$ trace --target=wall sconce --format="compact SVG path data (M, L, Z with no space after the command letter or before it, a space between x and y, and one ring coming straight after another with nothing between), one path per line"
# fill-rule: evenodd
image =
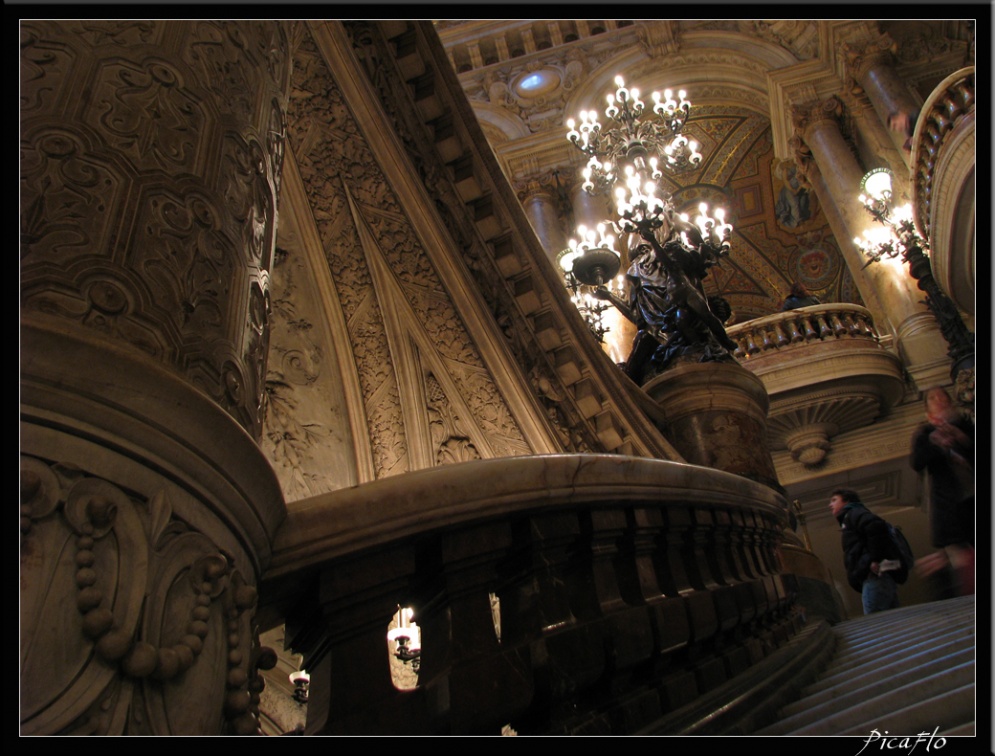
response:
M948 353L953 362L952 376L956 377L960 371L974 367L974 336L964 324L954 303L941 289L933 277L930 260L928 256L929 245L916 229L910 202L896 207L893 202L892 175L888 169L878 168L866 173L861 182L859 199L874 219L882 226L864 232L864 238L854 237L854 243L868 259L863 268L885 259L900 259L909 265L909 272L917 282L918 288L926 293L925 303L936 319L948 346Z
M421 644L420 629L412 620L415 611L410 607L399 607L397 614L398 620L398 625L387 632L387 640L397 643L394 652L395 657L406 664L410 663L413 671L419 671L420 665Z

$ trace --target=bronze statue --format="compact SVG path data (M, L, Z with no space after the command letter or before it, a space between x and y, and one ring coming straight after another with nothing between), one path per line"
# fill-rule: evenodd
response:
M726 334L723 323L731 314L728 303L720 297L707 297L702 283L708 272L728 251L728 243L715 245L705 240L695 226L675 217L672 225L665 221L656 231L641 235L631 233L629 251L630 265L626 276L629 283L628 301L624 301L603 287L596 288L594 297L609 301L639 329L625 371L634 381L641 384L677 362L735 361L732 354L739 346Z

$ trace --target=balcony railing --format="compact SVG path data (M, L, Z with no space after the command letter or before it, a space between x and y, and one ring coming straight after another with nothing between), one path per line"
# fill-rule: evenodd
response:
M841 304L827 304L802 308L756 319L730 327L727 331L730 337L740 345L734 356L745 361L760 355L783 351L798 345L821 341L851 338L866 339L877 342L879 338L869 311L857 305Z
M812 469L826 460L834 436L869 425L888 410L902 394L904 385L901 361L882 344L869 311L857 305L836 303L801 308L756 319L728 328L728 334L740 345L735 355L743 365L762 380L769 396L768 440L773 450L788 449L793 459Z
M972 66L960 70L945 79L931 94L921 111L914 136L913 175L915 203L915 218L926 237L930 238L932 216L931 209L934 199L934 180L942 147L961 119L975 110L975 70Z

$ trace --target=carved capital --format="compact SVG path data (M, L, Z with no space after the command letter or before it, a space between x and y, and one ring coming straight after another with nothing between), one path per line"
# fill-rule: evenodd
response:
M842 43L841 48L846 67L847 76L858 82L862 81L870 69L877 66L894 64L894 51L897 46L890 36L886 34L882 34L874 39L859 42L851 41Z
M658 58L670 54L676 53L680 48L677 22L670 20L656 20L652 21L640 21L637 26L637 35L641 44L650 58Z
M844 114L844 107L843 102L839 97L834 95L827 99L820 101L801 104L792 107L792 122L797 132L804 138L804 134L812 128L829 123L839 126Z
M565 183L558 171L549 171L522 177L514 182L513 186L520 201L524 202L533 197L542 197L550 200L557 201L564 188Z

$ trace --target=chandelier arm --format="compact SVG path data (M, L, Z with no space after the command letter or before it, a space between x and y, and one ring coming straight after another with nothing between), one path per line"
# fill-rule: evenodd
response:
M593 297L600 300L607 301L613 306L627 319L638 326L639 325L637 317L629 305L616 295L604 287L598 287L591 292Z

